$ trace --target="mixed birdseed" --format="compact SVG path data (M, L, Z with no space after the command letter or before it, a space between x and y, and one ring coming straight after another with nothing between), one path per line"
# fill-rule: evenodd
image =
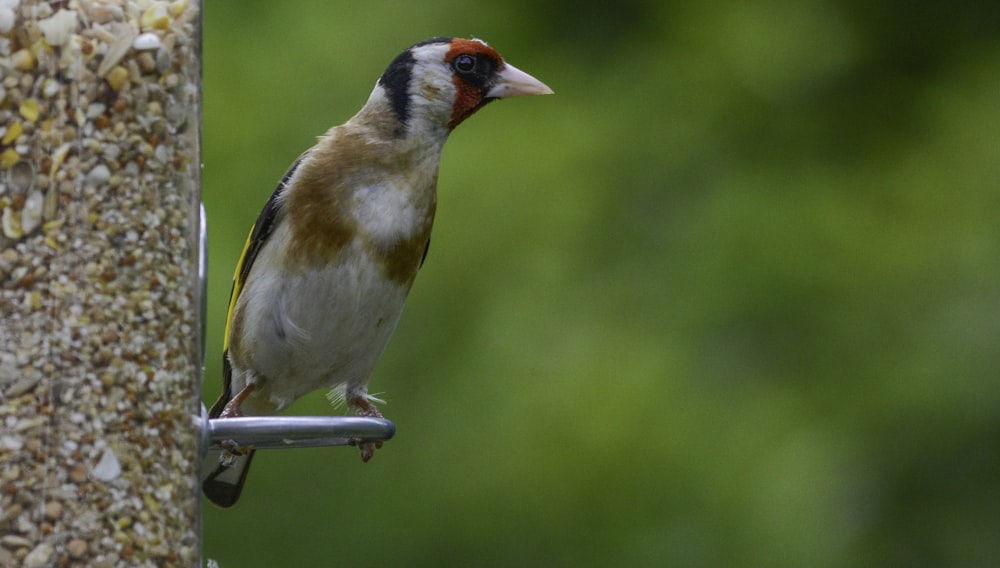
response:
M199 412L198 184L199 0L0 0L0 393L0 566L193 566L199 561L197 476L198 430L191 417Z

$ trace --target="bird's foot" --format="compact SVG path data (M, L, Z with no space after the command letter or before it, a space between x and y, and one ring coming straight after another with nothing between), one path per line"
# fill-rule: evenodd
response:
M227 468L232 466L236 461L236 457L245 456L253 450L252 446L241 446L234 440L226 440L219 443L223 451L220 455L220 465ZM217 418L222 419L244 417L241 406L245 399L252 393L255 388L255 383L250 383L226 404Z
M373 457L375 450L381 448L384 442L380 441L370 442L360 438L351 438L347 441L349 445L359 447L361 452L361 458L363 462L368 462Z
M249 454L253 449L251 445L242 446L234 440L225 440L218 443L223 450L219 460L221 466L226 468L230 467L235 463L237 458Z
M351 397L347 401L348 405L354 412L357 416L371 418L384 418L380 411L365 395L356 395ZM375 450L381 448L384 442L380 441L370 441L360 438L351 438L347 440L349 445L359 447L362 461L367 462L373 457Z

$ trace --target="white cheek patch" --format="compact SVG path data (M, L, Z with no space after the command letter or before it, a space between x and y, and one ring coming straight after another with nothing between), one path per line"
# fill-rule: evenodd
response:
M450 44L430 44L414 48L411 52L414 58L409 89L409 115L407 128L410 133L439 133L442 129L446 129L451 116L457 90L454 84L452 70L445 60Z

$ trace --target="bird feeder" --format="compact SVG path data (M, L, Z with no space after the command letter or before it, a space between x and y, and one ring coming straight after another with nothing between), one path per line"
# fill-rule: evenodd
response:
M191 417L200 414L202 300L199 279L199 205L200 5L198 0L72 0L68 1L0 0L0 314L0 563L5 566L197 566L200 544L198 481L200 424Z

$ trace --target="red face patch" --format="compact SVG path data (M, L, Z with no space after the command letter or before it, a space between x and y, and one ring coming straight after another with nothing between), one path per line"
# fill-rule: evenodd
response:
M456 71L453 75L453 81L457 91L453 107L453 113L448 127L453 128L470 116L489 101L485 99L486 83L490 77L481 72L464 74ZM461 56L469 56L480 62L488 62L488 65L478 65L481 69L488 70L490 75L503 67L503 60L498 52L486 44L476 40L456 39L451 42L449 50L444 60L447 64L452 65Z
M449 51L446 56L445 61L450 64L459 54L478 55L485 56L499 62L503 60L498 52L488 45L478 40L460 39L455 39L451 42Z

